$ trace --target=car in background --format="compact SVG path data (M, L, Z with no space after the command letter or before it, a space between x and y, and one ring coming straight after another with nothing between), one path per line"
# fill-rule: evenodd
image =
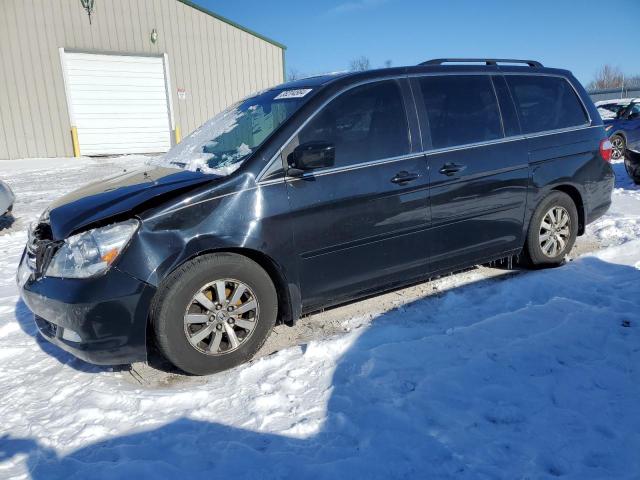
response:
M4 216L12 211L15 196L9 185L4 182L0 179L0 216Z
M607 119L611 119L615 118L618 112L630 104L635 99L631 98L625 98L621 99L612 99L599 101L595 103L596 106L600 115L603 120Z
M638 177L634 176L636 171L633 160L636 156L625 155L625 151L640 153L640 99L634 99L626 106L619 110L615 117L611 119L604 119L605 130L610 139L613 148L612 155L612 160L619 160L625 157L625 166L630 176L635 179Z

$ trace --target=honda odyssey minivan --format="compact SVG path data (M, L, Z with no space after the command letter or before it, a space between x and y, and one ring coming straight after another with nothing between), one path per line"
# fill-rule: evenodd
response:
M517 256L530 267L559 265L585 227L608 209L612 191L611 147L599 116L584 89L569 71L547 68L534 61L482 59L440 59L415 66L321 76L286 83L247 98L211 119L163 157L160 165L126 173L87 186L52 203L31 230L17 275L22 295L45 339L87 361L104 365L144 361L152 348L185 372L208 375L243 363L257 352L277 322L293 323L303 314L489 261Z

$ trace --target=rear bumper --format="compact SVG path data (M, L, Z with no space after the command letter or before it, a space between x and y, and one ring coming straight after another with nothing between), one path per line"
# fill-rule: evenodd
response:
M612 201L610 200L601 204L597 207L589 211L586 219L586 223L589 224L595 221L606 213L610 207Z
M65 279L45 277L38 279L29 278L21 288L22 299L35 315L36 324L43 337L60 348L89 363L108 365L126 364L146 360L146 331L148 312L155 288L112 267L104 276L88 279Z

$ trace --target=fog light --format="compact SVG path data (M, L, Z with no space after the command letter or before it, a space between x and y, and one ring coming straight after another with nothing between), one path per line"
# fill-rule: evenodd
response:
M82 341L81 336L80 338L79 334L72 330L67 328L64 328L62 332L62 339L69 341L78 343Z

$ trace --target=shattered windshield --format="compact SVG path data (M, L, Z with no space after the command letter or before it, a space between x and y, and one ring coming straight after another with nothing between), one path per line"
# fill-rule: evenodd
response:
M312 89L290 89L288 90L269 90L244 100L232 106L210 119L159 159L157 163L164 166L178 167L190 170L220 175L228 175L234 171L283 123L298 109L307 98Z

